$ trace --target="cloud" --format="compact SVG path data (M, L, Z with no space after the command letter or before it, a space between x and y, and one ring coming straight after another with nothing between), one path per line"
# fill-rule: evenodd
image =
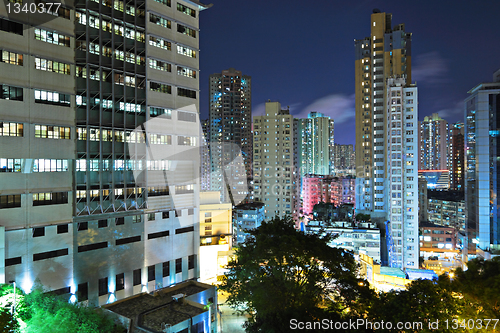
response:
M445 120L453 122L457 120L457 119L463 122L463 118L464 110L464 103L463 101L459 101L452 105L448 108L442 109L437 112L441 118L445 119Z
M355 116L355 95L333 94L318 99L300 111L301 112L294 113L291 107L291 113L297 118L306 118L310 112L319 112L331 117L335 122L335 126L352 120Z
M412 80L417 82L417 84L421 82L433 84L442 84L448 80L448 65L445 59L437 52L433 50L433 52L426 53L415 57L414 64L412 67Z

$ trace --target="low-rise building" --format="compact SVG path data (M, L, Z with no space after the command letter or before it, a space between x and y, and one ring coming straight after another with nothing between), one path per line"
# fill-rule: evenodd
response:
M338 235L338 237L332 240L329 245L333 247L339 247L357 254L365 254L371 257L375 261L381 263L380 248L380 231L374 223L364 222L366 223L359 223L356 225L350 222L335 222L327 224L321 221L309 221L306 227L306 232L311 233L316 233L325 232L334 235Z
M235 237L232 237L236 244L240 244L244 242L249 235L248 230L257 229L265 219L265 208L264 203L258 202L254 202L252 203L246 203L240 204L234 207L233 212L233 224L235 232Z
M190 332L195 333L208 332L213 333L217 332L217 318L216 314L217 300L217 287L193 281L187 281L177 285L156 290L150 293L143 293L120 300L108 305L104 305L103 308L110 311L115 320L128 328L128 332L143 332L147 333L166 332L174 333L181 332Z
M341 177L317 175L308 174L303 177L302 182L302 209L303 215L308 215L312 213L315 205L321 202L332 203L337 207L343 204L355 204L355 179L352 177Z
M428 191L428 205L427 209L428 213L428 221L441 226L449 226L461 230L465 230L465 203L463 193L462 191Z
M420 221L419 227L420 231L420 257L427 259L430 257L454 258L459 252L461 247L458 240L458 232L454 227L438 225L427 221Z
M224 275L225 270L224 268L228 261L228 256L232 247L233 238L232 215L232 205L229 203L221 203L220 198L220 192L216 191L208 191L206 192L200 192L200 247L199 251L200 263L200 281L206 283L215 283L218 277Z

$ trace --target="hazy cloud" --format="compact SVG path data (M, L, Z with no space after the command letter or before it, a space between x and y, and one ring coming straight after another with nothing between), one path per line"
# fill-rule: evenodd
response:
M464 110L464 103L463 101L459 101L452 105L448 108L442 109L437 112L438 113L440 117L450 122L454 122L457 118L458 119L463 122L463 118Z
M414 65L412 67L412 80L417 81L417 85L422 81L426 83L436 84L446 82L448 79L447 75L448 73L448 65L445 59L438 52L434 51L420 55L415 57L414 61Z
M350 120L355 117L355 95L333 94L318 99L297 113L290 111L296 118L306 118L311 111L319 112L331 117L335 121L335 125L341 124Z

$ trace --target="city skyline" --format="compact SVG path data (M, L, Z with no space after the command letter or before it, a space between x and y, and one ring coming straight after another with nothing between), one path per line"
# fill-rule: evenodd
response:
M366 1L356 5L348 5L338 2L319 2L314 5L292 1L286 9L278 1L266 3L266 10L250 4L213 0L214 6L200 19L204 28L201 32L200 51L203 56L200 60L200 113L202 118L208 116L208 76L229 67L237 68L253 78L253 96L252 115L262 115L266 100L278 101L285 107L289 106L293 117L305 118L310 111L322 112L336 121L336 144L354 144L354 68L352 61L354 54L353 40L369 34L370 30L363 22L369 21L373 9L378 8L383 12L392 13L394 18L392 25L404 23L407 31L412 32L412 81L416 81L419 87L419 121L435 112L450 123L463 121L463 100L467 98L467 92L478 82L489 82L492 74L500 65L491 55L500 53L500 45L493 43L495 31L499 31L500 23L494 18L500 3L484 2L471 4L465 1L423 2L410 4L393 1L384 2ZM225 50L221 52L219 45L225 45ZM318 66L316 70L310 70L313 65Z

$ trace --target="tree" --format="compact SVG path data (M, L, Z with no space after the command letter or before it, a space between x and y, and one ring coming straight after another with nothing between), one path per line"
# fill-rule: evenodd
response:
M295 230L292 219L288 217L281 219L276 217L270 221L265 222L258 228L250 232L252 234L242 246L236 250L236 260L229 263L226 278L219 289L228 293L228 302L231 307L250 314L246 327L246 332L290 332L290 319L301 321L316 321L326 318L334 320L350 317L360 317L365 310L366 304L361 301L373 298L375 294L368 288L366 281L356 278L357 266L351 253L339 248L333 248L327 245L333 236L306 234Z
M19 326L18 322L17 321L11 313L7 310L3 308L0 308L0 333L5 333L18 332Z

